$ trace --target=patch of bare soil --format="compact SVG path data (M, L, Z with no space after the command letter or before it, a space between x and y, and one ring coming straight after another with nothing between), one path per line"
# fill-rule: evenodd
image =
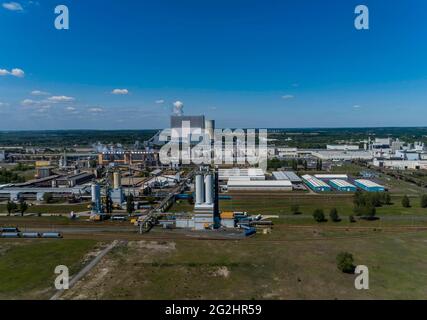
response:
M177 248L175 242L137 240L139 241L129 241L127 244L123 243L115 248L108 254L83 278L73 287L63 294L61 299L72 299L81 300L85 299L94 300L101 299L108 296L112 287L122 286L125 281L129 286L136 285L134 278L132 266L135 268L142 262L150 262L153 257L174 251ZM85 258L87 262L97 255L98 249L87 254ZM118 298L127 298L126 294L117 291L114 295ZM133 254L128 254L130 250Z

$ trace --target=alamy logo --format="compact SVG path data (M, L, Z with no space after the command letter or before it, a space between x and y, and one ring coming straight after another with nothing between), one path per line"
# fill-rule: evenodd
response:
M54 12L58 15L55 19L54 24L56 29L59 30L68 30L69 28L69 10L67 6L63 5L58 5L57 7L56 5Z
M267 169L267 129L216 129L211 131L200 128L196 128L192 127L190 121L182 121L182 128L165 129L160 133L159 140L167 143L161 148L159 157L162 164L174 164L219 165L223 164L232 165L256 165L264 170Z
M368 30L369 28L369 8L365 5L357 5L354 12L356 14L358 14L354 21L354 25L357 30Z
M69 270L67 266L62 265L58 265L55 269L55 274L59 274L56 278L54 283L57 290L65 290L69 289Z
M359 275L355 278L354 284L356 289L360 290L364 289L365 290L369 289L369 270L367 266L363 265L357 265L355 269L355 274Z

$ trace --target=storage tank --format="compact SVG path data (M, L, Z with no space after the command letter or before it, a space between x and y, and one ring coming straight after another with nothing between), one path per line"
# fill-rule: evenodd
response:
M195 178L195 182L196 200L196 204L199 205L203 203L204 203L204 190L203 175L201 174L197 174Z
M207 174L205 177L205 203L208 204L212 204L213 202L213 179L212 174Z
M121 177L120 172L114 172L113 177L113 188L115 189L119 189L121 186Z
M91 185L91 198L93 206L92 211L92 213L100 213L101 211L101 192L100 187L99 185L94 183L94 184Z

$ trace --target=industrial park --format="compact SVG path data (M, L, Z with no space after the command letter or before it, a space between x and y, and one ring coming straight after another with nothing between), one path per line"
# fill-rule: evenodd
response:
M70 300L100 300L104 302L87 308L95 315L125 316L129 310L148 318L152 312L161 317L199 318L231 315L270 318L291 310L296 300L328 300L335 306L338 300L427 300L427 128L426 124L427 78L425 4L405 2L391 5L383 0L359 4L348 1L159 1L53 1L1 0L0 5L0 28L4 45L0 53L0 300L30 300L28 308L11 304L1 308L5 317L19 316L22 310L42 306L44 316L84 311ZM318 310L295 304L295 311Z
M214 145L215 120L205 120L204 116L184 115L182 104L178 113L174 112L170 119L169 140L161 141L162 131L153 132L145 141L126 146L119 141L109 144L93 141L91 146L60 148L25 148L18 145L1 147L1 157L0 214L0 241L50 241L83 241L78 239L86 239L100 243L115 243L104 250L141 242L143 246L167 247L171 243L194 241L203 243L211 241L239 241L243 245L285 240L297 231L306 233L335 232L344 228L348 234L363 232L368 236L370 232L420 232L425 230L427 221L424 211L427 206L425 189L427 185L425 167L427 149L422 142L405 143L397 138L369 138L350 144L327 144L324 149L289 147L291 134L274 130L267 148L267 168L253 164L237 162L219 165L215 163L186 163L174 154L169 163L162 163L162 150L168 143L181 148L189 140L193 146L200 143L200 132L205 132L210 145ZM236 158L241 152L241 136L235 135L232 150L224 153ZM63 298L72 297L71 293L65 293ZM396 207L402 201L403 210ZM330 210L330 220L324 210ZM404 204L407 198L411 205ZM401 210L408 212L402 215Z

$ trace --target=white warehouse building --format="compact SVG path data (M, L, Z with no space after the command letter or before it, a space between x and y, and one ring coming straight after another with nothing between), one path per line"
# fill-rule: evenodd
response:
M227 187L229 191L237 190L242 191L293 191L292 183L288 180L263 180L265 181L259 180L252 181L236 180L233 179L228 181Z

